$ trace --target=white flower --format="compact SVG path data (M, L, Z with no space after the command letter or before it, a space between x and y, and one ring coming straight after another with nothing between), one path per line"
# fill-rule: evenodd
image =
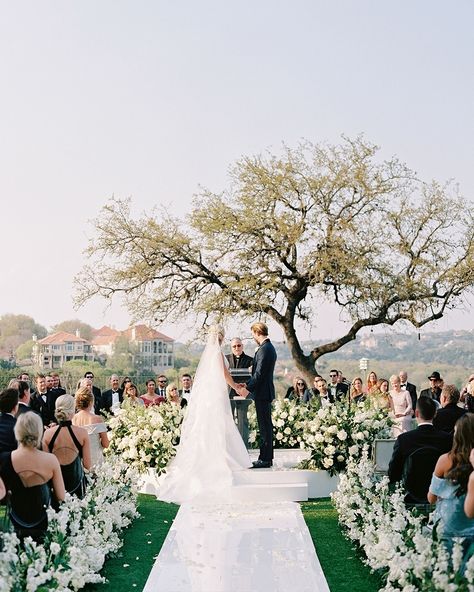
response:
M347 432L344 430L342 429L337 432L337 436L339 440L344 441L347 439Z

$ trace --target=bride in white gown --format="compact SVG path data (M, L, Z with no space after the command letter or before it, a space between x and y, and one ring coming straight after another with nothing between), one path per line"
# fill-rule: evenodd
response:
M228 501L231 491L234 471L242 470L251 466L247 450L232 416L227 383L235 390L236 386L229 372L220 347L224 337L224 332L221 326L212 326L209 332L208 341L198 366L186 414L182 425L180 441L175 458L171 462L164 479L159 488L158 499L165 501L178 503L191 502Z

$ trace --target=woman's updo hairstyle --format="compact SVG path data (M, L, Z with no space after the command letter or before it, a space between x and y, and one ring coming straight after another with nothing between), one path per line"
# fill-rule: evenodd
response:
M56 401L55 406L55 416L58 422L65 421L71 419L75 412L75 401L74 397L68 394L59 396Z
M43 424L40 416L33 411L29 411L21 414L17 419L14 429L15 438L17 439L18 443L28 447L35 448L39 448L43 435Z
M88 388L84 387L80 387L75 394L75 401L76 409L80 410L84 410L88 408L94 400L94 396L93 395Z

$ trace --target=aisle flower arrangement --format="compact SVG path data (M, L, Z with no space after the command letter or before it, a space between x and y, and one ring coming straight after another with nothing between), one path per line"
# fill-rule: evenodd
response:
M27 538L22 547L14 532L2 534L2 549L0 553L0 592L45 592L51 590L66 592L79 590L88 583L101 582L105 580L99 573L107 556L121 547L120 532L130 524L138 515L136 509L136 495L133 490L132 485L135 479L135 473L124 463L115 460L103 464L98 470L97 475L90 483L85 497L81 500L69 495L58 511L49 510L49 524L45 542L40 545Z
M299 404L292 400L286 399L277 399L273 402L272 409L273 435L273 443L275 448L299 448L301 444L303 435L303 424L309 411L309 407ZM249 424L249 443L252 448L258 448L258 430L255 405L251 404L248 412Z
M332 496L339 515L339 521L345 527L347 536L361 547L365 555L365 561L374 570L379 570L387 582L380 592L393 592L399 590L407 592L425 591L440 592L471 592L474 588L474 555L463 567L461 545L456 541L451 556L437 536L436 531L426 527L421 516L416 515L405 507L402 494L399 490L391 492L388 485L388 477L375 476L373 463L368 460L368 447L364 447L361 458L348 460L346 473L341 475L338 490Z
M143 472L150 468L154 468L159 475L164 471L170 460L175 454L180 434L180 428L184 413L180 406L173 403L164 403L157 406L146 407L135 405L122 408L109 420L110 432L110 444L108 452L119 456L137 470Z
M310 451L311 457L301 464L301 468L327 470L331 475L345 470L349 459L357 460L361 457L364 446L369 445L376 439L391 438L391 427L393 423L385 409L369 408L363 405L354 405L348 406L346 402L341 402L315 410L309 405L307 417L302 426L301 447Z

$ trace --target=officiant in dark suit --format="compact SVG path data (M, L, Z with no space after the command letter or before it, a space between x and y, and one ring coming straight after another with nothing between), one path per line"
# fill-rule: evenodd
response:
M229 370L236 383L242 382L242 377L239 382L239 377L233 375L232 370L239 369L250 369L253 363L253 358L244 353L242 340L238 337L234 337L231 341L231 353L225 356L229 364ZM250 401L233 401L234 397L241 396L233 389L229 389L229 395L231 402L232 415L236 418L238 427L245 444L248 446L249 425L247 412Z
M258 346L254 358L252 368L252 376L243 389L237 391L243 396L248 396L250 391L255 404L260 435L260 450L259 459L253 463L253 468L270 468L273 463L273 427L271 413L272 402L275 397L275 390L273 380L273 375L277 356L276 351L268 336L268 326L260 321L252 325L251 330L254 339Z

